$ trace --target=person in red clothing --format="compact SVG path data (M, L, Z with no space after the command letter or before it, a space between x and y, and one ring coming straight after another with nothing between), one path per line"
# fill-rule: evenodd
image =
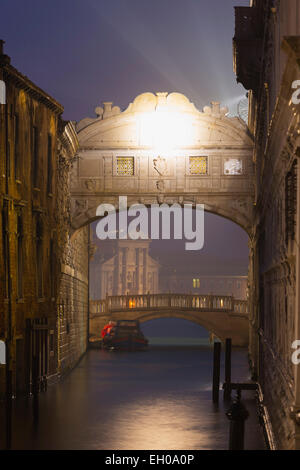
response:
M101 335L103 339L106 335L109 335L112 329L116 324L115 322L111 321L106 325L105 325L103 329L102 330Z

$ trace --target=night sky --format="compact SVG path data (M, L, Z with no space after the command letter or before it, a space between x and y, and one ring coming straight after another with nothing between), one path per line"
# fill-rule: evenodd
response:
M148 91L183 92L199 109L216 99L229 106L231 114L236 114L236 105L246 92L241 85L237 85L232 68L232 38L234 34L234 6L249 6L249 0L49 0L0 0L0 39L6 40L5 53L12 57L12 65L60 102L65 108L64 118L78 121L87 116L94 117L94 108L103 101L112 101L123 109L139 94ZM228 221L212 214L205 214L205 247L193 260L204 266L228 266L228 275L232 272L231 266L239 266L239 274L246 274L248 257L247 236L240 228ZM175 253L183 250L177 243L155 242L153 255L163 253L173 259Z
M0 37L6 41L5 50L12 58L12 64L65 106L65 119L79 120L87 116L93 116L94 107L107 99L124 108L140 93L148 91L177 91L187 95L200 109L212 100L219 100L233 109L245 92L241 85L237 85L232 69L232 38L234 34L234 6L250 5L248 0L44 0L0 0Z

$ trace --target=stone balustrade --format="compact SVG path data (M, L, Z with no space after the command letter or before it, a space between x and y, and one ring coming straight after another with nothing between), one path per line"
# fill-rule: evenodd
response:
M248 314L248 302L245 300L235 300L232 296L214 295L198 295L176 294L167 293L167 294L124 295L116 296L109 296L104 300L90 301L90 313L93 315L106 315L115 312L134 310L171 309L182 310L217 311L223 311L241 314Z

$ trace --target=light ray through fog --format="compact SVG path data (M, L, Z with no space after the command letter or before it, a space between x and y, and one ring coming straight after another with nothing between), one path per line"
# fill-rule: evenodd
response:
M148 25L143 18L139 17L135 9L129 10L123 10L121 15L118 9L102 10L97 1L93 0L88 0L90 5L99 16L104 21L114 30L114 32L122 37L123 41L127 43L129 47L136 50L155 70L163 75L166 81L170 83L171 90L178 91L182 89L190 89L196 96L196 90L193 90L192 84L188 78L188 74L184 73L181 67L178 53L177 60L172 57L174 51L168 49L162 34L156 30L155 24ZM122 8L123 2L118 6ZM172 23L172 17L169 22Z
M71 0L44 2L13 0L2 0L1 5L0 28L2 38L6 39L6 51L12 57L14 65L21 70L40 86L63 103L65 110L64 119L79 120L86 116L92 116L94 109L102 101L111 100L123 108L137 95L146 91L178 91L186 95L200 110L212 100L218 100L225 104L234 97L244 93L242 85L237 85L232 69L232 38L234 34L234 5L249 5L249 0L209 0L110 0ZM8 27L12 21L15 28Z
M216 30L215 38L208 40L206 30L201 25L202 18L201 10L207 2L190 0L183 2L172 2L171 7L166 11L166 5L170 6L170 1L160 1L159 12L154 22L151 15L155 9L155 1L149 17L145 17L145 12L141 6L141 2L130 1L131 8L128 8L128 2L124 1L111 2L109 7L104 9L94 0L89 0L89 5L97 14L101 20L106 22L113 31L120 36L129 47L137 51L150 66L162 75L171 87L168 91L181 91L192 99L200 108L215 99L221 101L229 107L231 113L236 114L236 106L232 99L233 93L224 77L229 72L233 76L232 68L223 49L226 48L226 53L231 54L231 37L226 40L221 49L219 41L219 32L223 18L214 17L210 14L208 20L212 22ZM214 93L206 97L203 92L207 85L207 79L208 75L215 84ZM243 90L242 85L235 85L238 92Z

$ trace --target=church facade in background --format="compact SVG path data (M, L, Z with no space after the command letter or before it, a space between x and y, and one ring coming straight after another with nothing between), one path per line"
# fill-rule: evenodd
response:
M102 242L103 249L96 248L90 266L90 296L91 300L95 300L102 299L108 296L130 294L145 294L150 293L154 294L159 293L159 262L149 255L149 248L151 240L135 240L113 240Z

